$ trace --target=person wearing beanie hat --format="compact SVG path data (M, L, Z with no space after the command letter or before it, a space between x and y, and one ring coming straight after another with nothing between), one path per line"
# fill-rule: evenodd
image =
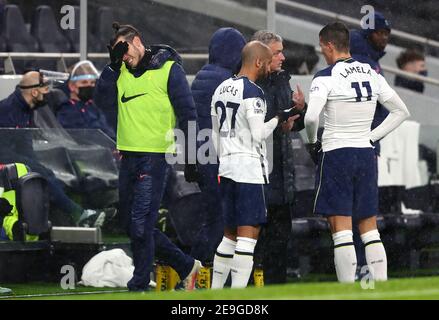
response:
M378 73L382 74L382 73L379 61L385 54L385 47L387 46L391 30L391 26L388 20L379 12L375 12L374 17L374 21L368 25L363 25L361 30L351 30L350 35L350 51L354 59L358 61L370 64Z
M374 16L374 23L370 26L366 28L363 28L363 31L366 35L368 40L374 49L378 51L383 51L387 45L391 29L390 23L385 18L380 12L376 12Z
M388 43L391 30L391 25L381 12L375 12L374 17L374 22L369 25L363 25L362 29L358 30L350 30L350 53L354 59L360 62L367 63L378 73L383 75L383 73L379 61L385 54L384 50ZM388 111L378 102L372 125L372 130L384 121L388 114ZM377 154L379 155L380 151L379 141L375 145Z

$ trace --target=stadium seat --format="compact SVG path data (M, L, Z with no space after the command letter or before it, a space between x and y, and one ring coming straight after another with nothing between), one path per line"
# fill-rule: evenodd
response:
M99 46L99 52L108 52L106 47L109 43L109 39L113 36L113 30L111 27L114 20L114 16L113 11L110 7L100 7L97 12L96 34Z
M423 213L421 216L423 220L423 227L422 231L419 235L419 241L421 241L423 247L432 246L430 245L437 246L439 243L439 213Z
M51 7L44 5L37 7L34 14L33 19L31 30L32 35L36 38L39 43L41 51L46 52L70 52L71 46L68 40L61 32ZM50 33L50 37L46 36Z
M313 69L319 60L319 58L313 46L303 44L290 41L285 41L285 47L284 54L286 58L283 64L283 69L287 71L291 74L309 74Z
M310 272L315 272L319 273L332 272L332 265L322 265L317 262L323 259L330 259L332 243L331 235L326 218L320 217L306 217L302 218L297 218L292 220L292 231L289 244L289 256L293 255L297 257L299 265L299 273L304 275Z
M75 24L73 29L68 29L64 30L64 33L69 40L72 46L73 52L80 52L80 10L79 6L74 6L74 11L76 19L75 20ZM87 32L87 46L88 52L95 52L99 51L99 46L95 36L91 32Z
M118 201L118 169L111 149L96 145L90 145L78 147L69 147L68 152L80 180L81 186L80 192L84 200L90 206L94 208L110 207Z
M4 38L2 37L0 37L0 52L5 52L6 50L6 43Z
M83 186L85 192L92 192L104 188L118 188L118 171L111 150L100 146L88 146L83 148L69 148L69 153L79 175L80 175Z
M37 241L40 235L49 233L51 226L49 219L49 192L47 180L38 173L30 171L29 167L21 163L11 163L9 164L2 164L0 168L0 175L1 183L5 191L2 195L3 200L12 204L10 213L4 216L3 224L7 218L9 226L5 229L8 234L8 238L15 241Z
M49 192L46 179L37 173L32 172L27 175L19 179L17 185L17 207L19 214L19 219L22 223L23 234L30 234L38 235L47 234L48 238L50 235L51 224L49 220Z
M55 16L51 7L46 5L36 7L33 17L31 29L31 33L38 41L41 52L58 53L60 52L67 53L71 51L71 45L68 39L63 35L55 18ZM44 69L56 70L56 60L44 60L39 63L40 67Z
M38 43L27 30L20 8L16 5L6 5L4 9L2 32L0 36L6 41L6 51L11 52L38 52L39 48ZM14 65L16 73L22 73L25 71L36 67L35 60L18 60L14 59Z
M72 164L72 161L66 149L62 147L58 147L40 148L36 147L35 152L37 158L42 164L53 171L56 177L64 183L64 185L74 190L79 190L80 186L80 180L78 175L75 169Z
M412 268L419 263L419 254L422 247L425 246L425 241L422 237L425 223L422 214L386 214L381 217L384 219L385 227L381 229L379 228L382 240L386 249L388 257L389 265L398 266L401 268Z
M6 50L6 46L5 39L1 37L0 38L0 52L5 52ZM4 66L4 59L1 59L0 57L0 74L4 74L5 73ZM0 27L1 25L1 20L0 22Z

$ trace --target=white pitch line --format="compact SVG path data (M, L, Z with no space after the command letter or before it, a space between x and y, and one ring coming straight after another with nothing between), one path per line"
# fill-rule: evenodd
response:
M4 299L23 298L29 298L42 297L59 296L80 295L98 294L111 293L119 293L128 292L128 290L107 290L105 291L101 291L81 292L68 292L62 293L64 292L56 293L38 294L20 295L16 295L0 296L0 299Z

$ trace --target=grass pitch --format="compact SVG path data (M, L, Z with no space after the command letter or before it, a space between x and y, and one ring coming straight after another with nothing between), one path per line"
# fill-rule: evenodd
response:
M6 285L14 291L14 296L4 296L0 299L5 299L76 300L214 300L248 300L259 299L268 300L272 299L277 300L367 300L393 299L397 300L408 299L439 299L439 277L420 277L414 278L392 279L386 282L375 283L373 289L363 289L360 282L353 284L340 284L336 282L304 283L297 283L264 287L260 288L250 287L245 289L203 290L198 290L191 292L159 292L131 293L122 288L97 288L79 287L73 290L62 290L59 286L45 284L23 285Z

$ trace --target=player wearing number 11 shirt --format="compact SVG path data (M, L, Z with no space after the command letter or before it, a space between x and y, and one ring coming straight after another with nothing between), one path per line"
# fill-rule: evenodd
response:
M212 137L219 159L219 168L221 203L225 225L224 236L216 251L214 259L212 289L222 288L230 272L232 276L232 288L246 287L252 270L253 262L253 254L259 233L260 225L266 222L266 209L263 190L263 184L268 182L265 140L278 125L279 117L264 123L266 108L263 90L255 84L256 80L268 76L272 55L269 47L258 41L251 41L242 50L242 66L238 75L226 80L218 86L212 98L211 106L212 126Z
M318 163L314 212L326 216L329 222L334 243L334 259L337 276L340 282L354 282L357 262L353 241L352 224L352 217L356 218L362 241L364 243L367 263L374 280L383 281L387 279L387 263L386 254L377 229L376 218L378 206L377 166L375 153L372 144L386 135L400 125L410 115L404 103L381 75L377 74L369 65L355 61L349 54L349 32L344 24L337 22L325 26L319 33L320 46L326 61L330 66L316 74L311 84L308 110L305 119L305 126L309 142L308 148L314 160ZM391 112L375 130L370 131L377 100ZM324 129L321 145L317 139L319 115L324 109Z

